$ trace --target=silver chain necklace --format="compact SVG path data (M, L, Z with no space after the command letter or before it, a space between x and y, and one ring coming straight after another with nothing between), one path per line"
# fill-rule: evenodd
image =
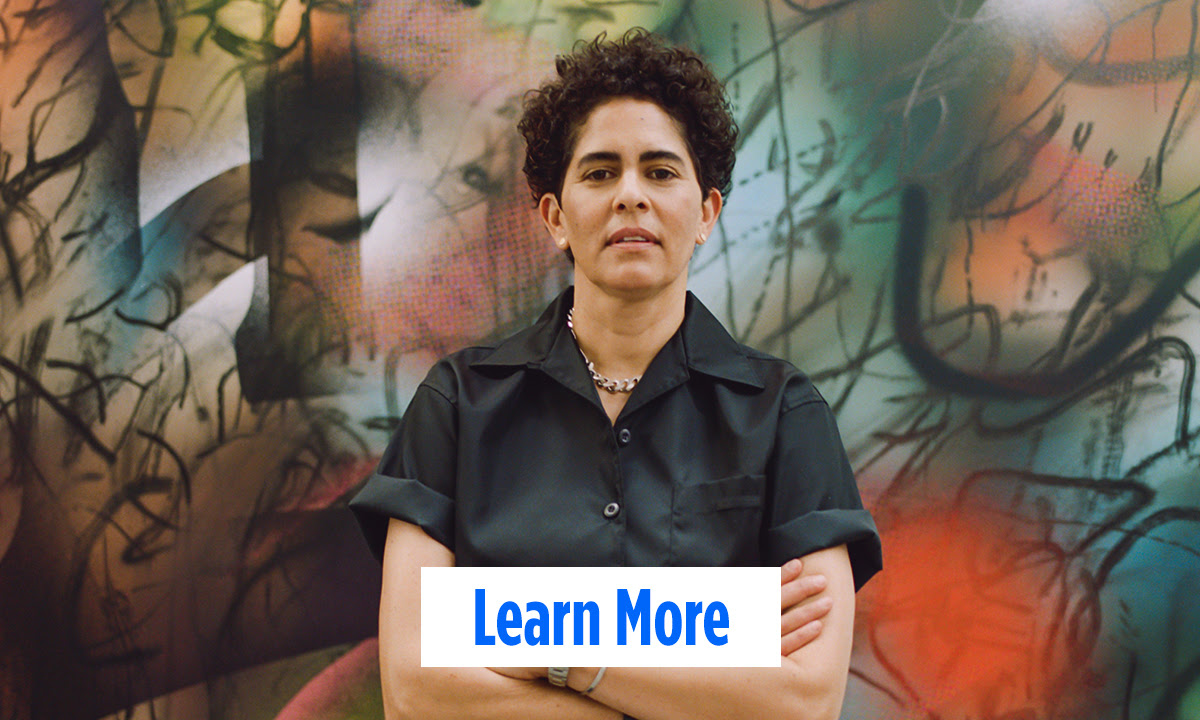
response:
M585 362L588 371L594 383L597 387L610 393L630 393L641 379L642 375L620 380L606 377L595 370L594 364L586 355L579 346L578 339L573 326L573 308L568 311L566 322L567 326L570 331Z

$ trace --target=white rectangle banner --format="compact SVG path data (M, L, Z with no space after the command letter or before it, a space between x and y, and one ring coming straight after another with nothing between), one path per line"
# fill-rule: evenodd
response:
M780 667L780 572L778 567L726 568L574 567L568 568L488 567L422 568L421 579L421 660L424 667L532 666L727 667Z

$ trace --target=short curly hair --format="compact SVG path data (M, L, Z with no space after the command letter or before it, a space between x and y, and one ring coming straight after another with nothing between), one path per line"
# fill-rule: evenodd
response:
M518 126L526 144L524 171L535 203L548 192L561 200L561 189L579 131L593 109L602 102L615 97L633 97L654 102L684 127L684 138L697 172L702 192L715 187L725 197L730 191L738 132L723 85L701 58L689 49L668 46L662 39L641 28L633 28L617 40L609 41L603 33L590 42L579 42L570 54L556 57L557 78L526 94L523 114Z

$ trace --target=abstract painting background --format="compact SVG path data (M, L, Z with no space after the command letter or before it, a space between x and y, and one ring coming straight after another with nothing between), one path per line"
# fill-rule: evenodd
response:
M1200 719L1200 450L1191 413L1200 325L1200 89L1196 0L691 0L628 2L589 0L0 0L0 714L0 718L381 718L374 638L378 575L344 503L374 464L416 385L438 355L521 327L570 279L569 268L543 233L520 174L519 99L575 40L644 25L702 52L728 84L742 136L734 188L716 233L693 259L691 286L741 341L792 360L811 375L835 409L864 496L884 535L885 571L860 593L856 644L844 718L992 719Z

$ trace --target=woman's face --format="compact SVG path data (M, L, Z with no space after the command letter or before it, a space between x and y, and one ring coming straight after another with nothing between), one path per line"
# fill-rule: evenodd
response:
M541 198L539 210L558 247L571 250L575 260L575 281L580 293L593 288L610 295L641 299L669 289L682 293L686 287L688 262L696 245L706 239L721 209L721 194L713 188L703 192L679 123L654 102L630 98L617 98L603 102L592 111L581 128L563 182L560 201L548 193Z

